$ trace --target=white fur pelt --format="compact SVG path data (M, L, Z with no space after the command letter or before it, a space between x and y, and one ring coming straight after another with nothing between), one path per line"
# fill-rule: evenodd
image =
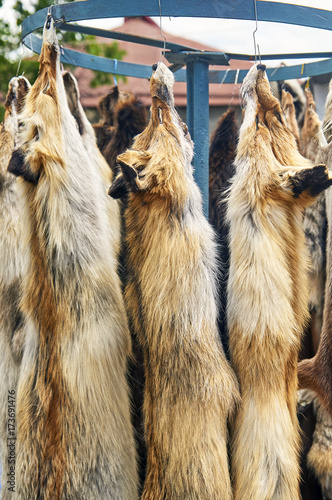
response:
M59 61L59 48L53 22L44 29L39 75L29 94L21 119L24 124L20 148L12 154L9 170L21 177L21 195L24 200L24 233L28 262L24 270L22 308L27 318L27 335L18 387L17 491L18 498L26 500L41 498L58 500L89 499L133 500L137 498L137 477L134 442L130 416L126 369L127 359L130 354L130 339L114 256L116 252L111 244L109 219L100 175L87 152L67 102Z
M0 358L0 435L2 475L2 500L13 498L13 492L9 489L15 486L15 439L17 431L16 424L17 384L25 334L23 317L19 308L20 290L23 269L22 234L22 223L20 201L17 191L17 178L6 171L12 152L17 141L18 129L18 114L30 85L26 77L15 77L10 81L5 106L5 115L0 132L0 256ZM10 471L14 472L9 478Z
M80 100L80 94L76 78L70 72L65 72L63 75L64 84L69 108L75 119L85 148L92 164L94 164L97 172L96 179L100 179L102 186L102 190L104 194L103 199L105 204L105 208L108 213L110 225L109 231L109 235L111 239L110 246L115 252L115 258L118 257L120 246L120 215L119 202L108 196L107 191L113 179L113 173L100 151L98 147L95 133L93 127L87 118Z
M297 387L297 361L302 331L308 317L308 258L302 225L303 209L314 201L314 196L331 183L325 166L312 167L312 163L299 154L294 137L285 124L279 101L272 95L263 67L254 66L246 76L242 88L245 110L244 120L241 127L235 163L236 171L229 193L227 217L230 225L230 264L227 313L229 332L231 360L240 381L242 404L236 417L232 437L232 469L235 500L295 500L299 498L299 430L296 413Z

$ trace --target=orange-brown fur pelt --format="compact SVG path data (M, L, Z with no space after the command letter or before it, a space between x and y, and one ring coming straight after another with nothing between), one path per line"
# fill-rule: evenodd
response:
M332 269L332 197L331 190L327 190L325 194L326 200L326 209L328 230L327 231L326 254L327 261L326 270L325 301L324 301L323 322L319 346L317 352L313 358L304 360L299 364L299 380L301 388L307 388L315 391L326 410L332 415L332 338L331 334L332 314L332 295L331 291ZM332 90L330 85L330 89L326 100L325 113L323 124L324 133L329 142L326 146L321 145L319 155L320 159L326 162L331 172L332 166L332 151L331 130L330 132L332 117Z
M20 202L18 191L18 181L12 174L7 172L7 167L15 144L17 140L19 124L18 115L24 103L25 96L31 86L25 77L15 77L10 81L5 106L5 116L0 131L0 209L1 213L0 224L0 253L1 257L0 268L0 376L1 383L0 388L0 437L0 460L2 467L2 499L6 500L14 497L16 475L15 471L16 425L15 417L17 400L17 384L25 336L25 322L19 306L23 268L22 222Z
M151 118L147 127L136 139L131 149L118 157L123 176L115 180L110 191L114 195L123 181L129 186L128 204L125 213L128 260L128 281L125 292L126 303L131 322L137 333L144 355L146 382L144 404L145 429L148 453L147 475L142 496L143 500L224 500L232 498L226 445L227 437L227 418L233 411L238 392L236 379L225 357L216 326L217 312L215 276L216 268L216 252L213 232L203 215L201 196L193 178L192 165L193 145L186 127L181 121L175 109L173 93L174 76L163 63L159 63L150 82L152 99Z
M302 210L314 200L314 196L332 183L325 166L312 167L311 162L299 155L294 137L285 124L279 101L272 95L264 70L254 65L244 80L242 90L245 106L244 120L241 127L235 163L236 169L228 199L228 218L230 226L230 265L227 312L231 358L240 383L242 403L236 417L232 434L232 471L235 500L294 500L299 498L299 432L296 414L297 386L297 362L302 330L308 318L308 259L302 226Z
M226 220L226 208L227 204L225 194L229 186L230 180L235 172L234 164L236 145L238 134L238 128L235 109L230 109L224 113L218 122L217 127L211 138L209 153L209 220L215 230L217 237L219 266L218 283L219 306L218 325L219 333L226 353L228 353L228 337L226 313L227 299L227 285L229 265L228 230L228 226Z
M282 90L281 103L281 107L284 113L286 124L290 131L291 131L295 138L298 149L301 151L301 146L299 129L296 117L295 107L293 101L293 97L289 91Z
M105 203L101 174L89 156L68 105L60 69L59 48L52 20L49 29L45 25L39 75L27 98L21 117L23 125L19 149L14 151L8 169L20 176L21 192L24 202L24 240L28 253L23 280L22 308L27 318L27 333L18 386L16 487L18 498L27 499L71 500L75 498L127 500L137 499L137 476L133 435L130 420L128 389L126 379L126 365L130 350L130 340L114 255L109 234L111 229Z

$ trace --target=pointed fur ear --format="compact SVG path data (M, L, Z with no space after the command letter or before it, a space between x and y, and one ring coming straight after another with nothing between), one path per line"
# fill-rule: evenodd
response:
M26 160L22 150L19 148L14 150L10 159L7 170L14 175L21 177L26 181L33 184L37 185L39 178L39 173L33 172L30 165Z
M151 154L145 151L138 151L128 150L122 154L117 157L117 163L120 167L125 181L128 187L131 191L135 191L143 189L147 187L145 182L139 179L144 176L141 176L140 173L143 170L147 163L151 158Z

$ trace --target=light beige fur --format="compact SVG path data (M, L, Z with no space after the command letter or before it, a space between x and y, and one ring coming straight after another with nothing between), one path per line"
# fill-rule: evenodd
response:
M297 360L302 330L308 317L308 258L302 225L303 209L314 201L314 185L318 183L317 192L325 188L331 183L325 166L312 167L311 162L299 155L293 134L286 128L279 101L272 95L264 70L254 65L244 80L242 90L245 108L244 121L241 128L235 165L236 169L228 200L228 219L230 226L230 265L227 312L230 341L231 359L240 383L242 403L235 420L232 444L232 471L234 483L234 496L236 500L295 500L299 498L299 431L296 413L297 387Z
M96 171L96 180L101 180L101 188L104 194L103 199L105 206L105 210L108 214L110 227L109 226L110 248L114 250L114 257L117 258L120 250L120 211L118 201L113 199L107 195L108 188L113 179L113 173L100 151L97 145L95 133L93 127L87 118L80 100L80 93L78 87L77 81L71 73L65 72L63 75L64 84L69 108L75 119L85 148L88 154L91 163L95 165Z
M18 387L17 498L27 500L39 498L51 500L93 499L133 500L137 498L137 476L133 435L130 421L128 389L125 375L127 358L130 353L130 340L111 241L109 221L99 174L86 151L75 121L69 110L59 64L59 48L52 20L49 30L45 26L39 75L29 94L21 119L24 124L21 139L22 146L12 156L10 169L21 177L21 194L24 201L24 235L28 261L24 271L22 308L27 318L27 336Z
M125 215L128 258L128 281L125 292L128 313L143 349L145 365L145 386L144 411L148 458L147 475L142 496L143 500L228 500L232 498L227 453L227 418L233 411L238 392L236 379L225 357L217 331L216 272L216 248L212 229L203 215L201 196L193 178L192 160L193 146L186 125L182 123L175 109L173 92L174 76L163 63L159 63L150 82L152 100L151 117L147 128L137 136L131 149L117 157L130 192ZM116 187L122 181L118 177L109 191L116 196Z

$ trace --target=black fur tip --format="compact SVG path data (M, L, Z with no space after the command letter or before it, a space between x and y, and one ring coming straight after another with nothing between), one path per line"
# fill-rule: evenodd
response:
M152 70L155 71L157 70L158 64L156 63L152 65Z
M262 70L265 71L266 70L266 66L262 64L258 64L257 67L258 70Z

